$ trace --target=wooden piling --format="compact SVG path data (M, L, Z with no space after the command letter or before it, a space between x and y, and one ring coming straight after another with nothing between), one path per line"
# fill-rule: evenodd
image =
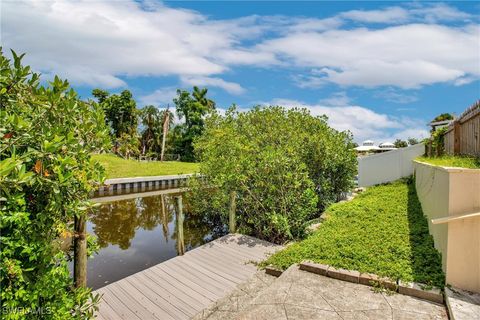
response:
M74 224L75 231L74 242L74 279L75 287L86 287L87 283L87 250L86 227L86 217L82 215L78 217L75 217Z
M183 255L185 252L184 231L183 227L184 221L183 204L183 200L181 195L176 197L175 196L177 207L177 213L176 217L177 227L177 251L179 255Z
M230 195L229 215L229 232L231 233L235 233L236 231L236 192L231 190Z

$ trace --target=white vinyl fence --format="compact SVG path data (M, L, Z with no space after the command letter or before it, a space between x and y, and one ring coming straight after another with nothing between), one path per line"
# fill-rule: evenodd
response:
M377 154L358 158L358 186L363 187L369 186L382 183L390 182L413 174L413 164L412 160L424 154L425 150L425 145L422 143L408 147Z

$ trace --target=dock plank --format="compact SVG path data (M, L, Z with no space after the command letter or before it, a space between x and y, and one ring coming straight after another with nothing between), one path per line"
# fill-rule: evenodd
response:
M234 259L228 261L228 257L223 256L219 255L212 255L211 252L213 250L207 250L197 253L192 253L192 255L196 260L201 261L202 265L208 266L214 269L221 274L226 276L230 279L236 283L239 281L244 281L246 276L248 279L251 270L246 270L245 266L241 266L234 264L233 266L231 262L232 261L239 263L241 261ZM249 269L256 267L251 264Z
M252 237L236 234L229 234L174 258L144 270L99 289L95 292L103 294L97 315L97 319L180 319L189 319L197 313L213 304L233 291L237 285L247 280L255 274L257 268L249 262L263 260L267 255L276 251L282 247Z
M176 269L170 265L161 264L156 266L174 279L183 283L184 284L189 286L200 294L207 298L211 301L215 301L219 298L218 291L222 289L220 289L211 285L210 283L192 273L186 272L182 269L180 267Z
M210 301L208 299L200 295L190 287L185 285L181 281L177 281L174 279L169 278L167 274L153 268L142 274L144 274L159 285L164 288L168 294L177 296L181 300L188 305L195 308L196 307L200 308L204 303L208 303Z
M127 279L127 281L131 282L135 287L140 288L142 293L157 305L161 307L166 312L172 315L176 318L179 318L179 313L183 313L183 314L187 315L197 312L191 306L185 305L185 303L177 297L173 295L168 293L168 291L158 291L164 288L159 287L157 283L152 281L147 277L143 274L139 274L137 278Z

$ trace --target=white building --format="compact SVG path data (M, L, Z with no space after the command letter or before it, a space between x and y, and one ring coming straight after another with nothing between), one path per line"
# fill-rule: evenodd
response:
M355 150L359 153L366 153L364 154L372 153L376 153L388 151L396 149L392 142L384 142L377 146L372 140L367 140L363 142L361 146L356 147Z

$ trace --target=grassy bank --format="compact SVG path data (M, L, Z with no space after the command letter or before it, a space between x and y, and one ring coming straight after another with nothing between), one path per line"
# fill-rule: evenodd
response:
M420 157L416 159L416 160L430 164L439 166L452 167L456 167L476 169L480 169L480 158L469 157L453 156L443 156L439 157L435 157L431 158L425 157Z
M294 244L270 257L264 264L271 264L282 269L287 269L290 265L306 260L327 264L335 267L372 273L388 277L395 280L399 279L443 287L444 277L441 267L441 258L439 252L434 249L433 240L428 231L428 225L423 213L413 185L404 181L400 181L390 184L371 187L351 201L332 205L326 212L327 219L313 235L303 241Z
M169 175L193 173L198 172L199 166L197 163L193 163L172 161L166 161L162 162L154 161L145 162L147 161L128 160L109 154L101 154L97 155L92 155L93 160L100 162L106 169L107 178L114 178L133 177L148 176Z

